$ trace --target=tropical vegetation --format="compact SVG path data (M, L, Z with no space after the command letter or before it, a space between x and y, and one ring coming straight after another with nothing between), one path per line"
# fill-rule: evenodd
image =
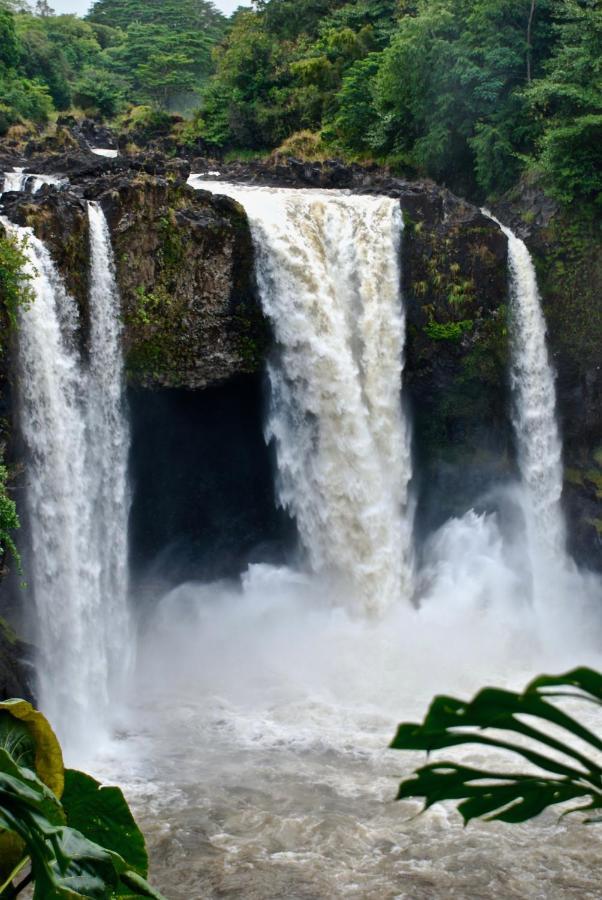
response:
M147 882L148 860L144 839L120 790L115 787L104 787L84 773L64 768L60 745L45 717L24 700L15 699L0 703L0 898L15 898L32 884L34 900L78 900L84 898L107 900L114 898L162 898Z
M496 688L484 688L469 703L446 695L434 698L423 723L401 723L391 746L395 750L435 752L464 745L474 745L520 757L530 765L530 770L483 769L445 760L431 761L401 782L397 799L421 798L425 809L445 800L459 801L458 810L466 823L475 818L517 823L533 818L549 807L568 803L565 812L591 813L602 808L602 770L598 755L602 749L602 739L561 707L557 702L579 701L602 708L602 673L583 667L559 676L539 676L520 693Z
M77 108L109 120L135 105L191 115L190 137L203 140L214 153L272 152L300 132L313 136L303 142L317 158L336 155L351 160L377 160L404 174L428 175L462 193L480 198L504 193L524 174L536 173L561 203L598 204L602 185L602 9L596 0L255 0L252 9L241 7L228 21L209 0L96 0L86 18L53 15L46 1L31 8L22 0L0 0L0 132L23 120L43 124L57 112Z

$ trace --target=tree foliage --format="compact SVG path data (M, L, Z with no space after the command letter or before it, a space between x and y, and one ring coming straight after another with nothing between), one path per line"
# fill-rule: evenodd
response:
M75 105L106 117L114 116L128 103L151 103L166 109L199 104L194 98L212 71L211 50L224 35L226 19L209 0L174 0L167 2L132 0L98 0L85 21L73 15L55 15L47 4L37 7L33 13L27 5L21 8L8 0L0 0L0 82L1 94L0 123L2 132L21 119L44 124L53 110L66 110Z
M264 151L277 148L301 130L320 135L319 144L348 159L377 158L404 173L428 176L478 200L502 194L530 169L542 175L551 193L564 203L597 204L601 193L602 59L602 11L598 0L255 0L252 9L241 8L227 21L210 0L96 0L86 19L53 15L45 3L35 12L21 0L0 0L0 133L23 119L44 125L54 111L76 107L109 118L134 105L192 114L196 137L225 151Z
M594 0L393 0L333 2L315 0L259 0L256 11L240 14L216 55L216 71L206 91L203 115L207 137L226 148L273 148L299 129L320 130L333 151L352 157L374 155L410 172L429 175L461 192L480 198L508 190L528 167L543 171L552 189L562 201L591 200L599 195L601 86L600 5Z
M567 203L580 198L602 203L602 7L593 0L565 0L556 27L557 38L552 55L546 64L543 77L532 83L526 93L532 111L543 124L540 146L539 162L548 177L556 196Z

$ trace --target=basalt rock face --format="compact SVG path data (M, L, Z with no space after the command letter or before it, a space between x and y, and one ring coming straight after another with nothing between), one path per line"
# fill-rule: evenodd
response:
M81 307L84 345L87 316L88 239L84 199L99 200L109 219L122 298L127 372L130 385L150 389L167 388L206 389L261 370L270 341L269 328L263 318L254 285L251 235L244 210L231 199L189 188L185 182L190 171L212 171L215 161L170 159L151 154L113 159L96 158L79 146L70 154L37 159L38 170L68 175L70 186L59 190L47 187L34 196L12 195L6 209L13 220L29 225L45 240ZM412 407L420 488L419 517L428 528L477 500L487 485L512 472L512 439L508 421L506 298L507 294L506 241L500 231L474 207L431 182L406 182L383 171L331 162L319 164L277 159L265 164L219 166L222 179L279 186L335 188L387 195L399 199L404 214L403 277L408 324L406 376L407 400Z
M207 390L260 372L271 340L254 286L252 241L244 210L232 200L186 186L189 173L219 171L218 180L285 187L335 189L384 194L399 199L404 215L403 284L408 326L405 379L413 417L419 491L418 522L428 529L479 500L490 485L516 472L509 414L506 241L500 230L475 207L429 181L408 182L380 169L275 158L266 163L225 164L201 157L167 158L155 151L109 159L92 155L87 145L94 136L81 134L46 147L31 143L25 170L65 175L71 183L65 188L44 187L37 195L4 195L4 212L16 222L29 225L45 241L82 310L82 340L85 347L89 256L85 199L100 201L110 222L122 300L128 381L133 388ZM536 260L558 380L559 405L566 450L566 504L572 523L573 552L589 565L602 558L602 363L602 284L600 236L594 223L575 225L535 188L527 188L498 206L496 214L525 238Z
M253 249L244 210L231 200L192 190L183 181L188 168L166 163L168 178L137 170L115 174L113 167L106 167L101 177L86 178L64 190L46 187L34 195L8 194L4 210L15 223L29 226L46 243L69 289L79 302L82 325L82 341L85 347L88 317L87 302L89 255L88 229L85 199L97 200L104 208L111 228L123 312L126 367L130 383L147 387L183 387L195 389L217 384L241 374L255 372L260 366L270 337L255 296L253 281Z
M124 311L127 370L132 381L145 386L201 388L220 383L240 374L255 372L260 366L270 337L253 290L253 250L247 220L242 208L231 200L195 191L183 184L140 174L135 180L124 178L110 185L99 198L109 217Z
M495 212L524 239L535 261L548 330L548 341L557 375L558 412L564 443L565 483L564 502L569 522L570 550L582 565L602 570L602 222L586 210L564 211L546 196L537 184L525 182L499 204Z
M406 379L412 410L417 475L420 499L417 524L427 530L479 503L490 486L505 480L515 473L514 441L509 415L507 300L507 241L499 229L473 206L430 184L420 189L407 189L400 197L405 223L403 267L404 297L407 312Z
M33 647L18 639L12 629L4 620L0 618L0 700L18 698L34 701L35 681L33 666Z

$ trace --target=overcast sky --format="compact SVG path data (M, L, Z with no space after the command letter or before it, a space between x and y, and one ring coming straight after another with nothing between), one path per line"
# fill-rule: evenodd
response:
M49 0L50 6L58 13L76 13L83 16L88 10L93 0ZM214 0L214 5L228 15L232 12L240 5L250 6L250 0Z

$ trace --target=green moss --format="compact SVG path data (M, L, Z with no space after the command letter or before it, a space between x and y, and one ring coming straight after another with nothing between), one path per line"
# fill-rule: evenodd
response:
M18 643L18 639L17 635L13 629L9 624L4 618L0 617L0 633L5 641L10 645L14 647Z
M250 371L257 371L263 364L271 340L268 327L259 307L241 303L234 318L234 323L239 335L239 346L241 355L246 367Z
M170 295L163 286L159 285L154 292L148 292L142 287L136 288L137 305L128 318L131 323L138 326L159 326L164 322L165 316L165 312L172 304L172 299Z
M507 305L502 305L487 319L479 322L478 330L474 335L473 346L463 359L462 364L462 372L459 380L462 385L472 381L480 385L487 384L498 387L503 381L508 366L509 356L508 327L507 321L508 315Z
M461 340L462 336L473 328L474 324L473 320L464 320L459 322L439 323L431 319L424 328L424 331L430 339L440 341L448 341L457 342Z
M583 474L579 469L569 467L565 468L564 475L564 480L568 483L573 485L583 487Z
M594 469L590 469L584 473L583 480L589 482L594 485L597 497L602 500L602 471Z
M173 298L163 285L158 284L154 292L148 292L142 287L138 287L135 292L137 303L127 317L127 323L140 333L140 337L126 356L126 368L130 374L143 375L156 378L176 367L176 350L174 336L170 328L170 310L173 305Z
M13 533L20 527L20 523L15 502L7 493L8 471L6 466L0 464L0 559L4 559L8 553L15 561L20 570L21 561L19 553L14 542Z
M33 298L32 290L29 285L32 276L25 272L26 259L25 250L26 242L6 233L0 240L0 303L5 321L8 327L5 332L17 326L19 308L29 304ZM0 351L2 350L3 342L0 336Z
M556 216L545 230L539 234L533 249L550 335L559 352L575 371L583 375L599 364L600 347L602 343L602 226L583 211L574 210L571 215Z
M159 252L160 256L160 262L165 271L165 275L169 277L173 275L181 264L185 256L182 238L175 221L175 211L170 210L168 216L162 217L159 221L159 235L161 243Z

